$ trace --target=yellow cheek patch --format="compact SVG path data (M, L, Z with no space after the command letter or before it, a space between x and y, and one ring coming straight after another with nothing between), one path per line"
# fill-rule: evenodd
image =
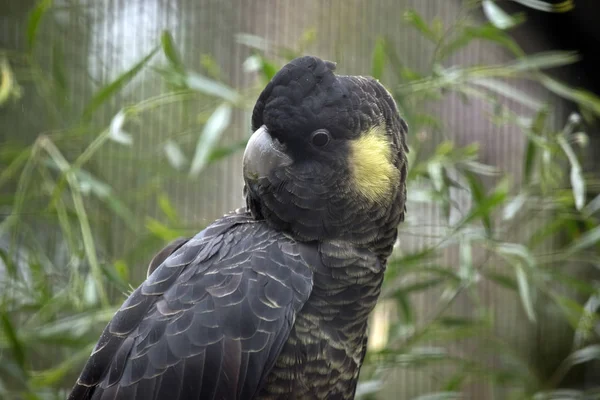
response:
M379 203L383 202L389 195L390 192L398 180L399 172L392 163L391 145L385 135L385 127L378 126L363 134L359 138L350 142L350 159L353 182L358 192L369 200Z

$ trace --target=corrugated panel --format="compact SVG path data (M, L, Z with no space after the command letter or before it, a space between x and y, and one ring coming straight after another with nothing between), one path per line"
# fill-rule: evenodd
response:
M319 33L312 53L338 62L340 72L354 74L369 74L372 48L376 38L383 34L393 38L398 52L406 64L418 70L429 69L434 45L403 23L403 11L413 7L428 21L438 15L448 27L461 16L460 1L440 0L332 0L328 1L224 0L89 0L76 3L66 1L56 3L65 9L51 15L55 22L45 24L38 48L42 60L50 60L52 41L61 39L69 62L70 99L75 103L74 112L79 112L95 91L131 67L157 44L161 31L166 29L171 31L186 63L192 69L201 70L201 56L208 53L215 58L226 82L236 88L245 88L253 82L254 77L242 71L241 64L251 52L234 39L239 32L259 35L278 44L293 47L305 30L314 29ZM116 144L109 145L95 163L94 170L123 196L128 196L136 190L146 186L150 196L137 198L135 213L142 221L146 216L159 216L152 179L170 169L159 145L175 133L185 132L192 147L201 127L197 121L200 104L193 103L188 106L167 107L156 113L144 114L142 125L131 128L135 136L132 157ZM481 148L482 160L516 176L521 175L524 139L516 127L491 125L485 113L490 112L483 103L475 101L465 105L457 96L448 96L445 100L429 107L442 119L445 134L460 145L478 142ZM171 200L191 227L201 227L227 211L241 205L241 153L212 166L196 179L190 180L181 176L163 183ZM500 288L487 284L480 287L483 298L494 307L498 335L520 343L524 349L533 345L535 330L524 323L520 304L516 298L507 299ZM439 390L440 378L451 372L446 367L411 371L402 369L394 372L385 393L389 398L405 399L427 391ZM417 222L421 229L407 225L400 237L401 247L408 251L421 248L435 237L445 223L441 211L433 207L409 205L409 219ZM147 70L131 82L116 100L103 109L97 126L105 126L122 106L160 94L164 89L153 71ZM448 62L453 64L500 63L511 58L492 44L476 43L452 57ZM105 228L112 239L106 255L109 259L121 256L136 240L116 217L108 217ZM23 18L13 19L2 16L1 43L22 49ZM249 128L248 113L236 112L233 124L223 137L223 143L231 143L245 136ZM2 126L10 125L31 136L44 129L36 122L23 122L24 114L15 121L2 114ZM417 315L423 320L440 294L434 292L417 295ZM526 81L517 86L542 102L550 98L546 92ZM487 386L474 383L467 394L476 399L493 398ZM459 299L453 309L456 314L470 315L473 311L466 299ZM457 264L458 256L455 248L445 254L445 264ZM458 355L471 351L470 343L461 343L451 349ZM411 132L412 141L419 134L433 139L433 132ZM39 108L32 94L27 93L32 109ZM467 198L457 193L457 201L465 207ZM516 110L527 113L521 106L514 104ZM143 265L139 268L137 279L141 278ZM387 77L390 85L396 84L391 77Z

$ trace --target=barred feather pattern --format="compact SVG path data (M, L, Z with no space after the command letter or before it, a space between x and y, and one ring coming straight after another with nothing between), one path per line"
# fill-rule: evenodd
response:
M107 326L70 395L69 400L219 399L352 399L365 351L368 314L375 306L385 267L369 249L357 249L342 241L302 243L272 229L263 221L257 221L248 212L239 210L222 218L182 245L180 241L143 284L132 293Z

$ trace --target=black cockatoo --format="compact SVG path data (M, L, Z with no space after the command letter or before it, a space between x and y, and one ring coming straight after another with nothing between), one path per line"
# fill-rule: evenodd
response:
M253 133L246 147L243 163L245 207L225 215L192 238L173 243L154 258L147 278L128 298L105 329L71 393L70 400L235 399L353 399L366 350L368 317L378 298L387 261L397 237L397 228L405 213L407 161L406 124L400 116L393 98L377 80L367 77L334 75L335 64L310 55L292 60L275 75L258 98L252 114Z

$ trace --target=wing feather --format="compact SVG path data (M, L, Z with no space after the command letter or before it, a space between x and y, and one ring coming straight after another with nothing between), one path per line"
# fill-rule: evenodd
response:
M248 215L235 214L224 217L191 239L184 239L168 246L151 261L148 279L133 292L106 327L70 395L69 400L178 399L228 399L251 398L257 393L286 341L297 314L312 291L311 253L315 250L271 230L265 223L253 221Z

